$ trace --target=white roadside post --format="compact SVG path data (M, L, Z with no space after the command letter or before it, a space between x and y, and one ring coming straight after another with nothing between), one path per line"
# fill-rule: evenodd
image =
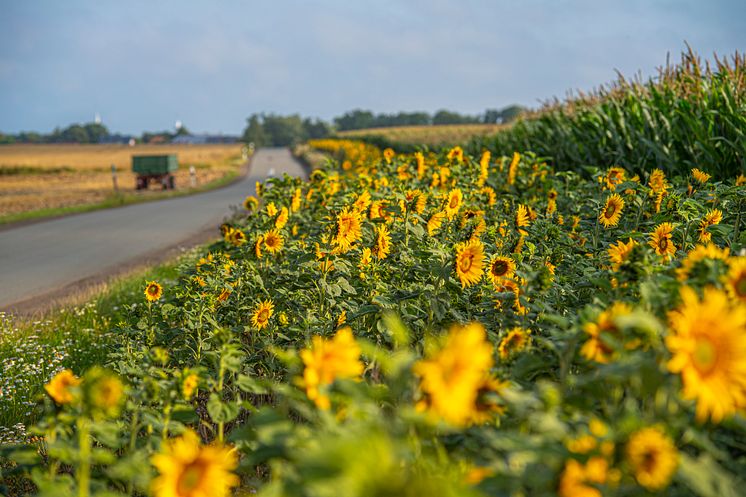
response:
M189 169L190 177L190 184L192 188L195 188L197 184L196 174L196 170L194 166L195 165L191 165Z

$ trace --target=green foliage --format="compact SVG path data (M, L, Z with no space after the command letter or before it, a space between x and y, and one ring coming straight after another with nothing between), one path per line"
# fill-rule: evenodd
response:
M591 166L608 167L615 165L640 173L657 167L669 174L683 175L693 167L724 177L734 177L746 170L746 61L743 54L735 54L731 60L720 60L712 67L703 67L696 56L691 51L683 54L681 64L661 69L658 77L644 83L630 82L620 77L618 82L597 92L572 98L563 103L553 102L538 112L520 119L511 127L490 138L476 138L470 146L474 153L487 149L499 154L508 154L515 150L531 150L549 159L556 169L582 171Z

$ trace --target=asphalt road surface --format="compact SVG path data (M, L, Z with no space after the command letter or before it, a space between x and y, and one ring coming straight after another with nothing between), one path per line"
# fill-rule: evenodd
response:
M135 263L148 255L169 250L208 230L216 234L218 225L230 212L230 205L239 206L245 197L255 193L255 181L286 173L297 176L305 175L304 169L292 156L287 149L262 149L257 151L252 159L249 173L244 178L229 186L204 193L69 216L0 231L0 310L14 310L14 306L23 302L27 306L34 298L52 294L56 291L103 274L109 274L126 265Z

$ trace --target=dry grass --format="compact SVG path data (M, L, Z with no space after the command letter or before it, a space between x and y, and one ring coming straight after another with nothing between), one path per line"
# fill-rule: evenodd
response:
M135 176L131 171L131 156L135 154L159 154L174 153L178 155L180 167L175 175L177 189L188 189L190 185L189 166L195 165L198 186L218 180L237 170L241 164L241 144L219 144L215 145L140 145L133 147L122 145L12 145L0 146L0 218L43 209L60 209L102 203L113 194L111 168L112 163L117 167L119 189L121 193L134 193ZM153 190L137 194L144 196L158 196L163 192Z
M490 135L505 127L505 125L491 124L458 124L454 125L430 125L374 128L337 132L338 137L351 138L366 136L381 136L393 142L409 144L421 144L430 146L463 143L468 142L472 137Z

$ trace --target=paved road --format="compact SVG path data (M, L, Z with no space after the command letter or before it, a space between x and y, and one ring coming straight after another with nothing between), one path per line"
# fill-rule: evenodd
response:
M230 213L230 205L239 205L247 195L254 193L256 180L263 180L270 175L280 176L284 173L300 176L305 174L304 170L286 149L260 149L253 157L249 174L241 180L227 187L200 194L75 215L0 231L0 309L13 309L13 304L55 291L80 281L92 278L136 261L147 254L166 250L210 228L215 229L226 215Z

